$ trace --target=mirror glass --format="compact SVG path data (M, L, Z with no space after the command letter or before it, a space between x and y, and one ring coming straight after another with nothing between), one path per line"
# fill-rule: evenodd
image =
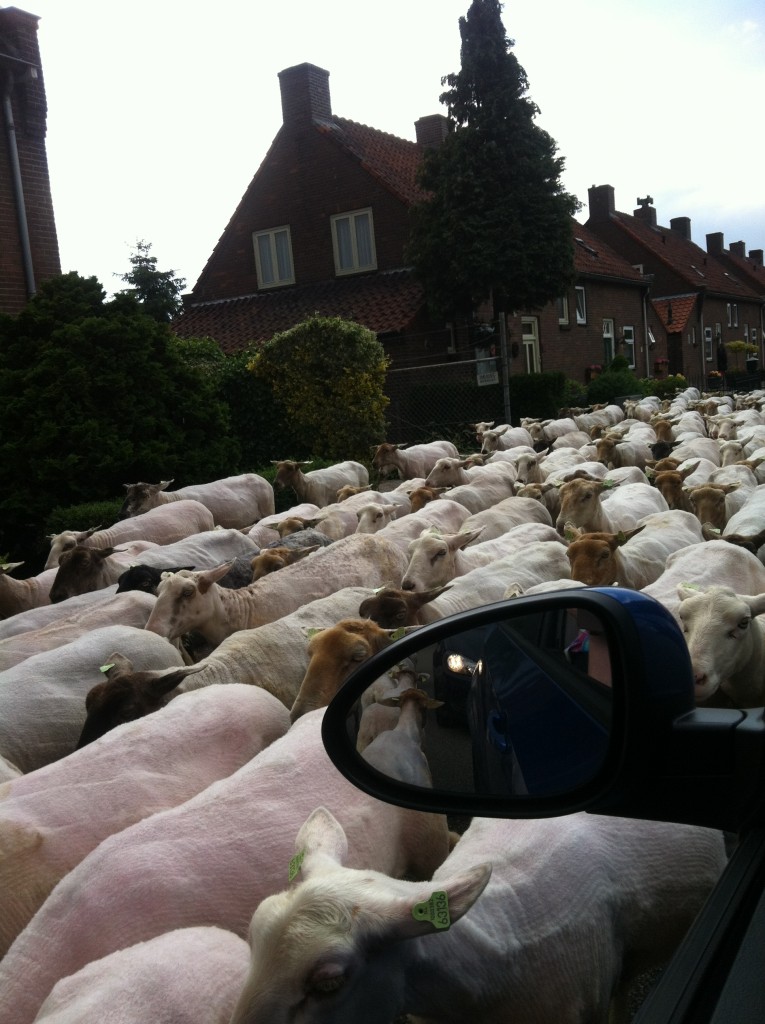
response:
M560 607L504 619L458 633L420 650L369 686L346 719L349 739L367 762L383 774L417 785L453 793L540 797L565 793L591 780L604 763L609 743L612 715L612 658L604 625L590 608Z

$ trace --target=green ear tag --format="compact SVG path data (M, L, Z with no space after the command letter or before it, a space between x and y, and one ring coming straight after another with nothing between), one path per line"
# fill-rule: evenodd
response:
M430 921L436 929L441 930L449 929L451 922L449 913L448 898L446 891L435 891L428 900L415 904L412 909L412 916L418 921Z
M100 666L99 671L104 674L108 673L108 671L114 667L114 663L106 664Z
M305 855L306 850L302 850L291 859L289 863L288 877L288 881L292 882L300 871Z
M407 627L400 627L391 632L391 641L395 641L407 635Z

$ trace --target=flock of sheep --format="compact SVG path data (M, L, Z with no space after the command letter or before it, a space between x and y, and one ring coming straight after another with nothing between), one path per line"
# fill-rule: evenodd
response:
M350 461L316 471L293 461L278 462L274 486L293 488L297 504L276 514L272 485L255 473L172 491L169 482L129 485L121 520L108 530L69 531L52 538L47 568L27 580L0 575L0 1024L179 1021L230 1024L363 1021L390 1024L404 1013L435 1020L565 1024L628 1019L627 994L636 974L668 959L725 866L723 835L692 826L587 815L533 821L476 819L457 837L444 817L386 805L352 787L328 760L320 738L323 710L353 668L407 629L505 597L567 587L616 584L649 593L676 615L688 642L699 703L747 708L765 703L765 563L765 395L704 397L690 387L668 404L649 399L512 425L473 424L480 452L461 456L451 442L379 446L374 455L375 491L365 465ZM363 699L359 749L371 763L425 786L429 776L420 744L429 701L412 666L404 665Z

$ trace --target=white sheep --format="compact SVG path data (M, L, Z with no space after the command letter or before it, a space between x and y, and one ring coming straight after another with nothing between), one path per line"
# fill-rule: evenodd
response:
M112 1024L145 1024L149 1021L160 1022L204 1021L208 1024L225 1024L229 1019L247 975L249 960L247 943L241 937L221 928L200 926L173 930L149 940L117 951L84 967L75 973L57 982L35 1019L38 1024L102 1024L106 1019Z
M426 531L409 545L409 561L401 582L402 589L424 591L439 587L479 566L487 564L516 551L520 551L531 542L540 540L557 544L562 541L553 527L541 522L528 522L515 527L485 543L473 543L480 538L480 530L461 531L452 535Z
M0 963L0 992L3 1005L14 1008L13 1024L30 1024L55 983L92 961L173 929L212 924L245 937L254 906L286 885L297 832L310 813L323 802L343 825L349 842L349 863L356 868L421 879L428 878L448 854L449 838L445 818L388 805L366 795L341 776L327 756L321 738L322 710L303 717L285 734L233 774L216 782L180 806L154 814L104 840L61 880Z
M678 615L690 653L694 676L696 703L709 702L719 691L723 696L716 701L725 705L742 708L761 707L765 702L765 622L757 617L765 613L765 593L754 596L738 594L731 587L715 586L703 591L684 582L677 587L679 602Z
M475 819L429 883L394 880L380 873L345 867L347 843L344 831L329 811L319 807L300 829L295 846L302 856L300 883L263 901L255 910L250 927L251 969L230 1024L281 1023L293 1020L298 1006L303 1024L332 1020L333 1024L387 1024L402 1013L447 1022L561 1024L606 1021L611 1005L614 1021L625 1021L626 993L636 972L668 960L718 879L726 860L721 833L689 826L577 813L561 818L521 820Z
M264 477L254 473L245 473L202 484L184 486L174 491L166 491L173 479L160 482L155 485L146 483L126 484L126 496L121 509L121 516L134 516L166 503L186 499L199 501L211 510L216 525L226 528L237 529L247 528L263 517L274 513L274 497L272 487Z
M18 777L0 789L0 957L42 904L54 885L105 838L152 814L185 802L219 779L231 775L289 728L287 709L263 689L228 684L181 696L153 715L120 726L94 742L49 765Z
M406 557L399 547L387 540L384 529L375 535L355 534L337 541L314 553L308 558L236 590L221 587L215 582L229 570L228 562L211 570L173 574L160 581L156 604L145 628L173 640L192 629L199 631L210 643L217 645L237 630L248 629L273 621L297 609L309 600L328 595L348 586L381 586L401 579L406 565Z
M276 466L273 485L275 489L292 488L300 501L314 503L321 508L335 501L337 492L343 485L363 486L369 483L368 471L363 464L350 460L304 473L301 467L312 464L310 460L300 462L292 460L272 460L272 464Z

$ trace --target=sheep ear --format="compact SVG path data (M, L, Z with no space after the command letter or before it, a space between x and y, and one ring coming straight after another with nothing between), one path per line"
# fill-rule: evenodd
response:
M696 585L688 583L681 583L677 585L677 594L680 600L682 601L702 593L701 589Z
M295 842L295 855L290 862L288 876L290 882L299 876L301 880L306 880L314 874L344 864L348 850L346 834L337 819L324 806L319 806L311 814L300 829Z
M413 887L415 896L413 902L397 899L386 914L388 936L401 939L429 934L447 929L464 915L473 905L485 888L491 875L492 865L487 862L475 866L459 875L429 883L421 883Z

